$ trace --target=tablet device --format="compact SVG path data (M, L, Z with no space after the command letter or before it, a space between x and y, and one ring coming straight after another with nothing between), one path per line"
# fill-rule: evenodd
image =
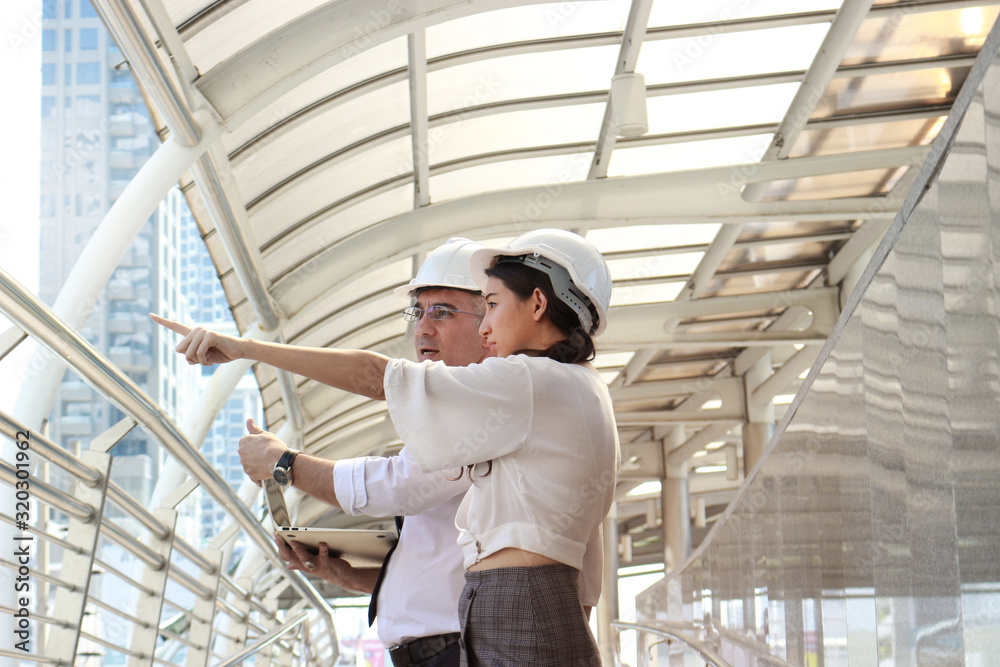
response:
M339 529L310 526L304 527L291 525L282 490L273 480L263 480L263 487L276 534L289 543L293 541L298 542L314 553L318 551L319 542L324 542L328 545L330 554L342 558L355 567L381 567L387 552L398 539L395 531L360 529Z

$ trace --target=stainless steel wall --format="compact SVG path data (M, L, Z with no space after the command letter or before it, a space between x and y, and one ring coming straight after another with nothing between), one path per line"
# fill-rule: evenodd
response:
M961 98L943 131L911 197L880 247L838 327L756 471L714 531L683 568L642 593L636 602L640 622L683 621L691 634L700 634L735 665L774 664L752 657L759 648L792 665L827 666L856 665L1000 665L1000 260L1000 64L995 27Z

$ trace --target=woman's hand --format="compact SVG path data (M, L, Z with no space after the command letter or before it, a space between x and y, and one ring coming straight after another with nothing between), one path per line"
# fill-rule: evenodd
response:
M179 353L184 354L189 364L200 364L206 366L228 362L245 357L241 350L243 340L198 327L192 329L180 323L150 313L150 318L156 323L185 337L174 349Z

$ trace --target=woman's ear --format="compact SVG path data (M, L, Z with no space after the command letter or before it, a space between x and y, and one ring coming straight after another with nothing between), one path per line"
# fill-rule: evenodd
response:
M547 297L540 289L536 287L533 292L530 298L531 304L531 313L535 322L541 321L547 311L547 306L548 302Z

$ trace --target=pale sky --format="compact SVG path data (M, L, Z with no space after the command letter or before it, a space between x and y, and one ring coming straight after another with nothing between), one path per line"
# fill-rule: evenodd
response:
M0 106L0 121L4 129L4 149L0 163L0 267L34 292L37 288L38 276L39 135L40 119L41 0L5 0L0 19L0 69L8 102ZM26 344L22 344L11 357L0 363L0 409L11 410L23 374L15 370L25 363ZM0 332L6 331L11 324L0 314Z

